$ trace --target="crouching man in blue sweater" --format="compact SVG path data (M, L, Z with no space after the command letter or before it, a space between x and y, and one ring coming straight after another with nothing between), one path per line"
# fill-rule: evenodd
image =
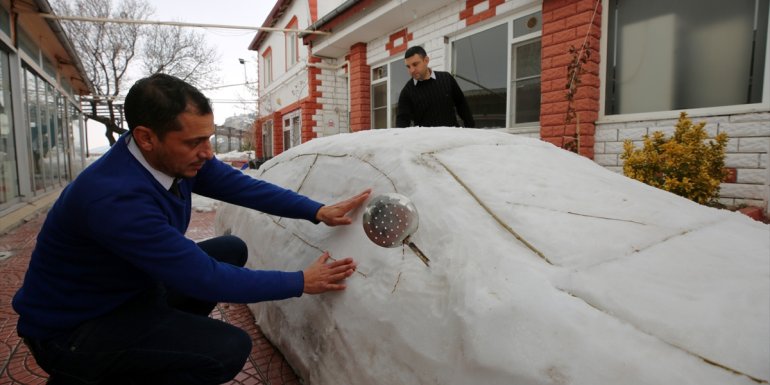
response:
M331 262L326 252L302 272L257 271L244 268L248 250L244 242L233 236L218 237L198 244L184 237L191 215L191 192L283 217L302 219L331 226L351 224L346 214L367 200L370 190L335 205L326 206L294 192L248 176L214 158L209 139L215 129L210 101L197 89L175 77L159 74L139 80L130 90L124 104L129 130L111 149L67 186L48 214L37 241L24 282L12 301L19 316L18 331L42 368L51 375L49 384L218 384L231 380L242 368L251 350L250 336L241 329L207 316L217 302L248 303L281 299L345 289L344 281L357 267L350 257Z

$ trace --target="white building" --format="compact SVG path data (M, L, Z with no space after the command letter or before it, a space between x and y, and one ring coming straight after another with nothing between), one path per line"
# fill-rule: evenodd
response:
M409 76L403 66L403 53L409 46L420 45L427 50L432 68L453 73L467 96L478 127L537 137L589 157L605 167L620 172L623 140L641 143L643 136L659 130L670 135L680 112L684 111L695 121L707 121L706 129L712 134L725 131L730 137L725 163L731 175L721 186L721 202L728 205L746 204L763 207L767 214L770 191L770 91L768 48L768 0L712 0L707 7L697 0L671 2L639 0L398 0L297 1L279 0L262 26L325 32L259 32L249 46L260 53L260 108L257 119L257 151L266 159L302 142L325 135L394 126L398 94ZM569 47L581 48L586 41L589 52L571 104L567 102L568 67L573 58ZM568 121L567 110L574 110L578 118Z

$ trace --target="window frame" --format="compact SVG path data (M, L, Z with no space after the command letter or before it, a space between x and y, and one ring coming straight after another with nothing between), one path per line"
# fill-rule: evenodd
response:
M267 47L261 56L262 58L262 78L264 81L264 87L273 83L273 68L272 47Z
M507 25L507 39L506 52L507 58L506 77L505 81L506 87L505 127L482 127L485 129L490 129L497 130L510 128L515 129L534 127L540 127L540 122L538 118L538 121L513 124L514 118L512 104L514 100L512 78L513 80L513 70L515 63L513 63L513 47L531 41L542 41L542 5L527 8L496 21L463 31L463 32L450 37L445 44L447 55L447 67L454 76L455 56L453 50L453 44L459 40L472 36L503 25ZM514 23L517 19L540 13L539 19L541 24L539 30L516 37L514 37ZM542 67L539 75L542 77Z
M746 113L767 112L770 108L770 57L766 57L764 65L764 75L762 101L758 103L723 106L693 108L676 110L632 113L607 115L606 107L608 72L612 63L609 57L608 38L602 38L600 42L600 60L599 74L600 82L599 111L597 123L601 124L610 123L622 123L635 121L652 120L675 119L683 112L687 112L688 116L695 117L722 115L730 115ZM601 30L609 34L609 24L611 15L607 11L602 13ZM770 53L770 28L768 28L766 40L765 52ZM602 0L602 10L609 10L611 0ZM770 20L770 9L768 16Z
M15 117L17 107L14 102L11 63L11 54L6 50L4 46L0 45L0 82L2 82L2 93L0 96L2 99L2 113L0 116L0 124L7 125L7 130L4 142L5 146L0 148L7 158L5 166L0 166L0 188L0 211L5 208L17 202L21 197L21 175L19 168L20 151L17 150L16 146L17 140L16 136L22 134L14 129Z
M283 151L286 151L291 148L301 144L301 115L299 110L295 110L282 116L283 124L282 130L283 132ZM287 147L286 133L290 134L288 138L289 145ZM289 121L289 125L285 123Z
M508 127L522 127L531 126L534 124L540 124L540 118L538 113L538 120L527 122L515 123L516 117L514 113L515 110L514 105L517 101L515 89L516 83L534 79L538 79L540 86L540 90L539 95L542 100L542 64L539 73L535 76L528 76L516 79L514 75L514 70L516 66L515 48L534 43L538 43L542 45L542 39L540 36L536 37L532 37L533 33L520 38L516 38L512 40L509 46L509 59L510 61L508 93L507 120ZM541 59L542 57L542 49L541 51Z
M273 143L274 141L274 127L273 120L272 119L262 122L262 151L263 159L271 159L274 155ZM269 144L268 142L266 139L269 139Z
M371 124L373 129L379 129L393 127L390 116L389 96L390 94L390 72L389 65L396 60L391 60L376 66L372 66L370 79L374 79L370 83L371 105L370 107L372 120ZM386 98L384 106L375 106L375 87L381 87L384 83ZM386 127L375 127L375 110L385 110L386 116ZM375 80L374 72L384 66L386 74Z
M408 81L411 77L405 67L403 52L398 54L391 56L375 65L371 65L370 75L370 79L375 79L374 72L379 68L385 66L387 74L378 79L370 81L370 90L371 94L370 111L372 118L372 128L374 128L374 90L375 86L381 86L384 82L386 89L386 106L377 108L386 110L386 117L387 127L380 128L391 128L396 126L396 115L391 102L391 97L393 92L400 93L405 83L394 85L398 88L394 89L393 78L393 74L396 67L400 68L407 73L404 82ZM395 104L397 108L398 100L398 96L396 96Z
M287 70L292 67L299 62L299 46L298 42L299 38L299 34L296 32L284 32L285 43L286 69ZM285 29L298 29L299 25L297 17L293 16L292 18L286 26Z

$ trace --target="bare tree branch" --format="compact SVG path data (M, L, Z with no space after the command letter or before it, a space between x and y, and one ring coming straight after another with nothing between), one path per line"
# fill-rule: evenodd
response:
M216 49L207 45L203 34L177 26L169 26L153 25L149 30L148 34L153 37L144 41L142 70L145 75L157 73L166 73L180 78L200 88L207 88L219 80L216 74L219 58Z
M216 50L206 44L204 36L192 30L166 26L100 22L62 21L62 25L79 53L87 75L95 89L95 102L106 101L109 118L96 115L96 104L88 117L105 125L107 137L111 144L115 142L113 134L122 134L125 130L116 123L115 105L111 102L123 94L130 68L136 67L136 60L141 61L142 76L160 72L177 76L200 88L204 88L218 81L216 74L218 58ZM69 16L82 16L98 18L145 20L155 11L147 0L51 0L57 14ZM138 73L137 69L133 69L134 74Z

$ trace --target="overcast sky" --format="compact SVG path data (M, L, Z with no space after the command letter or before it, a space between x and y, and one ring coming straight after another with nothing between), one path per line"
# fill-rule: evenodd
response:
M248 50L248 46L258 31L195 28L204 33L208 43L215 46L219 54L220 74L220 85L237 85L230 87L224 87L217 90L204 90L205 95L212 99L216 124L222 124L228 117L255 110L254 97L249 94L243 84L245 75L250 83L257 80L257 52ZM150 2L155 9L155 14L149 19L161 21L177 21L195 23L248 26L260 27L274 5L275 0L217 0L213 2L196 0L162 0ZM102 147L107 144L102 127L95 124L89 124L89 148ZM239 58L246 59L244 75L244 65L239 63ZM250 111L244 111L249 106Z

